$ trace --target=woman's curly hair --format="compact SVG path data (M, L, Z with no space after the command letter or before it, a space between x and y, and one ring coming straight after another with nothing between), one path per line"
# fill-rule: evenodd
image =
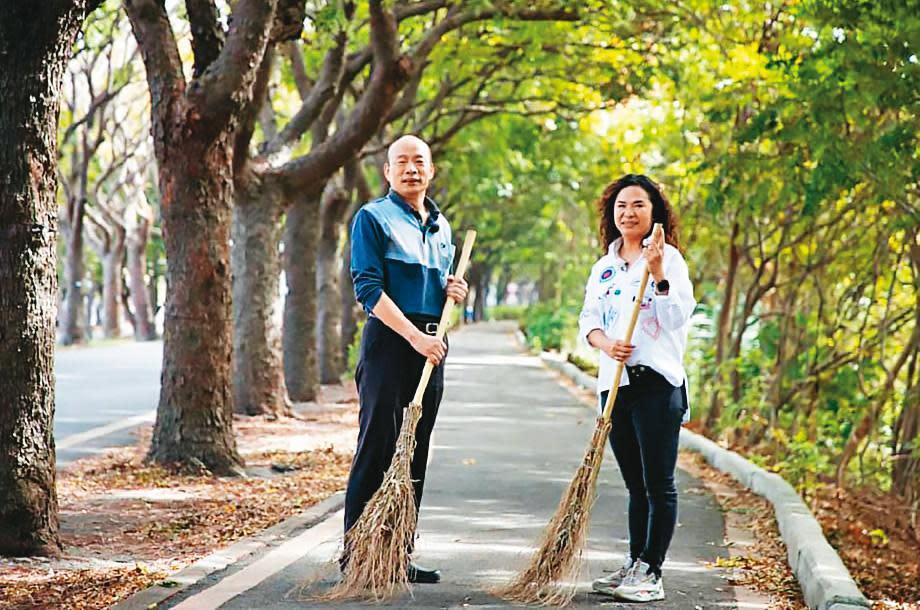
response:
M617 197L622 190L630 186L637 186L641 188L647 193L652 204L652 223L661 223L664 230L665 242L680 250L679 237L679 226L677 217L673 210L671 205L659 186L645 175L637 174L628 174L611 183L606 187L597 203L600 214L600 236L605 254L611 243L622 235L614 223L615 204Z

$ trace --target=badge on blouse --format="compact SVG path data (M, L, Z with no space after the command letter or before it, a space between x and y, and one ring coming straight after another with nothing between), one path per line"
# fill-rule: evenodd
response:
M605 283L609 281L613 278L615 271L613 267L608 267L601 272L599 279L600 283Z

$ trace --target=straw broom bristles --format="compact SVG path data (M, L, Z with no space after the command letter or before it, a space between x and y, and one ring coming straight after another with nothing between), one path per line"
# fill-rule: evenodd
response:
M410 467L416 444L415 431L422 414L422 406L412 402L406 411L393 458L380 487L365 507L359 519L345 535L345 552L347 556L347 566L342 580L321 598L328 601L359 598L372 599L377 602L408 589L408 572L409 556L417 520L415 499Z
M545 530L538 551L534 554L528 567L506 586L492 592L507 600L522 603L563 606L569 603L575 595L576 582L581 565L581 556L589 522L590 510L595 500L597 479L604 453L604 448L611 426L610 420L599 416L591 441L580 465L561 500L552 519Z

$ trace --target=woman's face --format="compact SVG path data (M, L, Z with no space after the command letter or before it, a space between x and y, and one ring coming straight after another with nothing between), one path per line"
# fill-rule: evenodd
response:
M652 222L652 204L646 191L638 186L628 186L620 191L614 202L614 224L626 240L642 239L651 230Z

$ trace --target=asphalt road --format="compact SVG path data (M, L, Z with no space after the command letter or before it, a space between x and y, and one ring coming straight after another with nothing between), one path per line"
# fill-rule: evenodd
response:
M136 440L132 432L145 421L153 421L159 395L161 366L163 345L161 341L136 343L131 340L95 347L58 348L55 357L56 389L56 409L54 423L58 467L65 466L76 459L96 453L108 447L132 444Z

